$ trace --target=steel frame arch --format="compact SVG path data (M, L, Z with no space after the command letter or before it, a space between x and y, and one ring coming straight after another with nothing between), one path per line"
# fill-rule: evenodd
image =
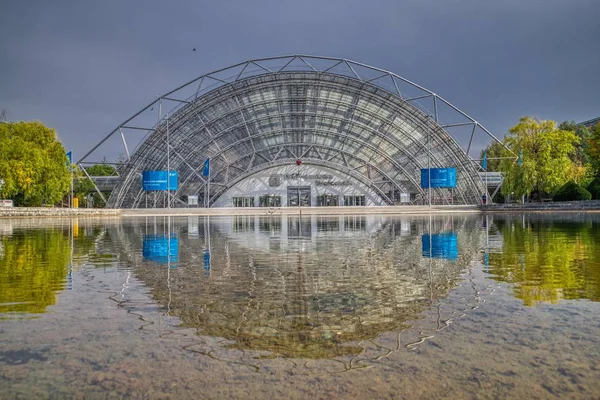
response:
M382 200L389 204L392 204L392 200L372 181L363 175L357 173L351 169L345 170L339 168L336 164L326 160L317 160L313 158L306 160L303 164L321 167L321 166L347 175L358 181L378 194ZM209 198L209 203L214 203L228 190L236 184L249 177L259 172L279 166L289 165L295 161L295 159L286 158L273 161L270 163L260 164L237 176L226 184L220 184L221 189ZM402 190L403 186L390 179L389 183L390 183ZM197 194L200 188L195 194Z
M344 174L351 176L376 192L378 192L384 201L390 203L391 201L378 185L366 176L356 172L356 168L352 168L348 167L345 169L340 168L329 160L322 159L308 158L304 163L308 165L323 166ZM239 181L238 176L250 176L247 171L253 171L252 174L280 165L286 165L295 162L298 158L280 158L254 166L250 165L248 170L234 177L234 179L225 183L213 181L213 183L227 189ZM401 190L406 189L406 187L389 176L386 172L382 170L376 165L372 165L354 155L348 155L364 163L379 172L383 177L387 178L387 183ZM272 148L284 148L288 146L300 145L309 146L304 143L287 143L282 145L278 144L259 150L261 151L268 150ZM213 203L222 193L219 192L211 198ZM325 145L313 144L308 147L317 147L328 148ZM250 156L245 156L237 159L233 162L237 162L247 158ZM195 194L206 185L206 182L194 193ZM224 168L215 173L217 177L223 170ZM137 200L141 192L141 188L136 197ZM180 189L186 183L181 182ZM425 193L421 190L422 195ZM229 164L226 168L231 166Z
M170 101L177 104L169 114L173 116L178 111L190 105L198 99L213 92L217 89L233 83L251 79L262 75L275 74L286 72L310 72L353 79L363 83L373 85L393 95L407 104L410 104L428 115L430 110L425 109L419 104L413 103L417 100L432 97L434 106L433 117L438 128L450 137L453 137L443 128L461 125L473 125L473 130L469 144L469 148L478 127L495 140L499 142L497 138L475 120L433 92L393 73L350 60L338 58L303 55L288 55L290 56L271 57L251 60L205 74L188 82L157 98L121 124L106 136L77 162L80 165L100 146L113 135L118 132L121 136L128 156L129 165L131 165L131 160L123 129L142 129L148 131L146 138L141 142L146 143L147 139L160 132L162 118L159 114L159 121L153 128L146 128L129 125L135 118L155 105ZM438 118L438 102L445 104L467 120L467 122L456 124L443 124ZM424 92L422 96L405 97L400 89L400 83L405 84ZM185 100L177 97L177 92L191 85L197 85L194 95ZM240 107L236 110L228 110L232 113L238 111L244 120L243 125L248 129L248 123L243 114L244 108ZM267 67L267 63L272 61L286 63L280 68ZM393 85L392 89L377 83L386 78L390 79ZM456 158L455 151L443 147L447 156ZM365 76L364 70L379 73L374 77ZM342 73L336 68L346 66L351 73ZM201 120L205 130L210 135L206 121ZM331 63L324 66L319 66L317 62L325 61ZM262 135L252 135L248 130L249 140ZM418 144L408 133L402 132L405 136ZM402 146L393 145L397 149L406 152ZM220 77L222 73L233 74L228 77ZM356 137L352 135L346 135L343 140ZM386 136L382 135L378 147ZM315 143L302 143L307 147ZM212 143L218 145L213 136ZM300 66L292 64L300 61ZM259 71L251 69L258 66ZM238 106L241 102L236 98ZM335 151L343 151L343 147ZM223 149L220 153L225 157ZM353 124L357 121L348 120ZM365 126L369 130L373 127ZM211 81L210 85L204 84ZM410 177L409 173L404 176ZM461 147L453 140L457 146Z
M407 178L417 187L418 187L418 183L416 181L404 168L404 167L394 160L388 155L380 151L372 145L360 139L350 135L337 135L346 138L347 138L362 145L363 146L372 148L373 152L378 154L386 159L404 173ZM267 150L273 147L288 146L315 146L335 151L344 154L350 154L334 147L330 147L324 144L307 143L299 142L287 142L280 144L275 144L272 146L266 146L255 152L254 155L261 151ZM251 138L242 138L221 151L223 152L231 148L235 148L241 143L247 142ZM247 157L244 156L234 160L232 164ZM265 135L265 137L280 135L276 132L271 135ZM317 131L311 128L304 131ZM218 157L222 153L217 153L213 156ZM417 188L420 192L424 191L420 188ZM361 159L366 164L368 162ZM215 176L219 175L215 172ZM188 177L192 175L189 173Z
M336 168L334 163L327 162L318 164L314 162L316 159L308 159L305 164L308 165L322 166L345 174L355 179L367 187L370 188L380 196L382 200L390 205L392 204L392 200L377 186L373 184L373 182L368 181L364 175L356 174L351 170L343 171L338 168ZM266 165L263 164L244 173L235 178L228 187L222 187L222 189L209 199L209 205L215 202L232 187L236 184L257 173L274 167L288 165L290 164L291 159L282 159L272 164Z
M404 131L396 130L396 135L387 135L377 130L386 125L393 126L393 122L384 116L370 112L372 119L376 116L382 121L378 129L355 120L349 120L338 115L327 115L320 118L334 121L343 122L359 126L366 131L369 131L405 155L415 166L422 168L423 164L408 152L398 141L397 135L401 135L425 151L425 145ZM360 136L336 132L337 137L342 137L340 148L326 146L320 143L314 143L315 146L325 147L341 154L349 154L344 148L347 140L357 142L365 148L370 148L376 154L386 158L398 168L403 171L405 175L419 191L423 196L423 191L419 188L417 183L412 177L397 161L367 142ZM229 125L215 134L211 134L209 141L199 148L195 149L196 153L208 148L213 144L218 147L217 139L223 138L240 127L244 127L247 134L249 130L248 124L272 118L267 114L250 120L245 118L236 124ZM221 147L220 151L211 153L211 157L217 158L222 156L224 152L236 147L245 142L263 139L273 136L278 136L284 131L297 132L298 128L285 128L281 130L270 130L257 134L244 136L233 142L229 143L227 147ZM248 108L269 102L258 102L242 107L237 99L236 106L214 117L209 123L226 119L231 115L243 114ZM178 122L187 123L189 115L194 114L201 119L198 113L198 107L185 109L186 114L177 116L173 129L177 130L180 126ZM436 130L434 136L437 140L444 145L444 152L447 156L452 158L453 154L447 150L448 145L453 145L452 141L444 141L444 135ZM332 132L323 129L311 128L303 128L301 132L322 134L323 138ZM419 127L426 131L424 123L419 115L412 114L414 122L420 123L418 127L413 127L413 131ZM291 117L301 115L312 115L312 112L299 113L294 111L287 113ZM297 143L283 142L288 146L298 146L307 145L312 143ZM252 146L253 153L258 154L267 147L260 148L258 151L255 145ZM199 170L200 166L195 170L184 180L183 184ZM228 161L229 166L235 164L239 158L232 162ZM216 98L227 97L218 93ZM406 109L405 112L412 113L412 109ZM433 159L439 162L435 153ZM205 130L208 124L203 121ZM161 164L160 159L155 162ZM202 105L208 107L211 105Z
M387 201L391 201L377 185L370 179L362 174L356 172L356 168L348 168L344 169L340 167L328 160L312 158L306 158L303 164L326 167L341 173L349 175L358 180L366 186L381 194L383 199ZM216 182L227 189L239 181L238 176L248 176L247 171L253 171L253 174L279 165L286 165L296 162L295 158L281 158L254 166L250 165L250 169L234 177L234 179L223 184ZM407 188L392 178L385 172L375 165L370 166L377 170L383 177L387 178L389 184L401 190ZM297 145L297 142L284 145L274 145L271 147L285 147L288 145ZM326 148L326 146L322 146L311 144L310 147L319 147ZM363 163L364 160L354 157ZM217 196L212 198L216 200ZM224 171L220 170L219 173ZM237 159L242 160L243 158Z

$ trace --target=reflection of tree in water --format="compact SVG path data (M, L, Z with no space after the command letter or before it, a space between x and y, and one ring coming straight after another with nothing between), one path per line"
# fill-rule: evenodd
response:
M195 327L199 335L232 339L231 348L268 351L271 355L289 357L324 358L355 354L362 350L355 342L376 337L381 332L400 330L432 306L432 299L444 298L456 284L459 275L474 257L479 247L481 231L476 225L479 220L457 218L458 222L449 227L459 232L460 257L457 262L423 259L421 253L421 234L427 231L429 219L414 219L402 221L409 224L409 232L398 221L390 219L376 232L354 232L345 235L328 232L317 241L318 245L307 250L302 239L270 250L268 245L259 251L245 246L243 241L220 233L214 225L211 229L212 269L209 276L202 266L201 256L203 237L193 238L185 236L185 227L175 220L172 229L179 232L179 257L178 268L170 270L155 263L132 259L137 278L145 282L154 298L162 304L169 304L170 314L181 318L184 327ZM137 226L127 233L128 241L141 241L144 231ZM433 221L438 230L449 229L442 219Z
M27 313L43 313L48 306L55 304L57 292L64 288L71 252L70 238L67 230L58 228L41 229L16 230L10 235L0 236L0 243L3 251L0 255L0 313L10 312Z
M495 224L501 233L503 241L502 253L489 254L490 273L494 274L494 279L515 284L515 296L520 299L527 305L533 305L539 302L549 302L554 303L561 299L588 299L600 302L600 219L598 215L589 214L583 217L573 215L549 218L542 215L536 215L512 217L503 217L495 216Z
M44 219L44 220L24 218L16 220L2 220L0 226L0 285L0 313L8 312L17 313L43 313L48 306L55 304L57 293L69 286L71 277L70 261L74 270L90 260L99 265L99 261L113 259L112 254L100 254L98 246L105 237L107 220L92 223L88 220L80 224L77 218Z

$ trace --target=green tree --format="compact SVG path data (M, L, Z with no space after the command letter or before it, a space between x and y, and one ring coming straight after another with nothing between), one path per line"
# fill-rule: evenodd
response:
M495 141L493 143L486 147L486 149L481 152L480 157L482 160L484 156L484 152L487 152L487 171L501 171L502 162L501 158L506 157L510 157L510 153L506 149L503 144Z
M47 127L40 122L32 122L0 123L0 179L5 180L0 193L0 197L12 198L17 206L39 206L43 204L54 204L60 201L70 189L70 174L67 164L67 159L64 148L57 138L55 130Z
M103 160L102 163L93 165L89 167L86 167L86 172L91 176L111 176L116 174L116 171L114 167L106 162L106 160Z
M573 121L563 121L558 127L559 130L568 131L574 132L580 140L578 145L575 150L571 156L572 159L576 164L586 166L590 164L590 160L588 148L589 147L590 131L588 128Z
M74 189L75 195L79 200L79 202L82 206L87 195L91 193L94 198L94 207L105 207L104 201L96 193L95 185L94 184L81 169L77 169L76 174L76 183ZM116 174L115 168L104 160L102 163L93 165L85 168L85 170L89 176L111 176ZM106 199L110 196L110 192L102 192Z
M596 177L600 177L600 123L599 123L590 129L590 133L588 141L587 153L589 158L590 164L592 165Z
M557 129L555 121L543 121L530 117L522 117L517 125L511 128L503 143L516 154L523 153L522 165L511 160L503 160L501 168L504 173L504 182L502 188L504 194L514 193L516 196L531 195L540 199L562 186L571 179L578 183L585 174L585 168L577 166L571 158L580 139L574 132Z

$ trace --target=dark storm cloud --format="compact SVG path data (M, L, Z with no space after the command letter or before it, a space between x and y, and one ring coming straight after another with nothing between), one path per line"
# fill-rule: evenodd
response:
M7 109L12 120L38 119L56 128L66 147L81 155L101 137L156 96L203 73L251 58L298 53L345 57L395 72L438 93L467 112L500 137L523 114L558 120L583 120L600 115L600 2L596 0L410 1L338 1L316 0L294 1L86 1L36 1L4 0L0 5L0 109Z

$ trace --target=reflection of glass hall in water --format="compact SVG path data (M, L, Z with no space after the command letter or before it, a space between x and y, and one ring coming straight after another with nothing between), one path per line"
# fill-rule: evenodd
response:
M380 333L404 328L406 321L414 319L431 306L432 298L444 297L455 285L461 272L477 254L481 231L475 228L478 220L467 218L434 218L431 227L436 232L460 232L458 244L460 255L456 260L431 259L422 257L421 235L430 231L429 219L390 218L378 216L353 216L300 218L291 216L244 216L239 218L221 217L200 220L196 217L173 219L171 229L179 235L179 268L168 272L168 268L160 268L154 263L133 259L135 276L147 284L158 303L168 302L171 313L181 319L184 327L195 327L199 335L217 336L232 340L231 348L260 350L287 357L327 358L360 351L353 344L358 340L375 337ZM210 231L211 272L207 275L202 265L203 247ZM141 225L128 232L128 240L139 241L145 230ZM198 235L185 234L189 225L195 233L199 224Z

